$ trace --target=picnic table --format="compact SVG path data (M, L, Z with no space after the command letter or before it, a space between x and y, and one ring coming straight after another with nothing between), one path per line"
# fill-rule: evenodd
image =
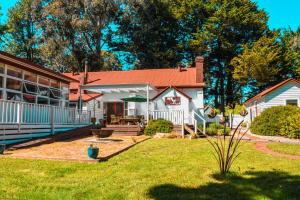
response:
M120 118L120 123L123 124L138 124L141 120L141 118L140 117L136 117L132 116L132 117L127 116L125 117Z

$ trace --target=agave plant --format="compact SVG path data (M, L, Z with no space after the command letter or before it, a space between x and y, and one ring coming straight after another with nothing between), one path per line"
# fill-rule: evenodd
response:
M242 152L238 152L239 147L240 143L247 131L242 133L240 127L244 120L241 121L236 128L229 137L226 137L226 124L225 120L227 118L223 115L224 116L220 118L220 125L221 123L224 127L223 135L219 135L215 138L207 138L208 141L213 148L213 154L218 163L219 167L220 174L225 175L229 172L232 165L237 158L241 153ZM231 130L233 130L232 127Z

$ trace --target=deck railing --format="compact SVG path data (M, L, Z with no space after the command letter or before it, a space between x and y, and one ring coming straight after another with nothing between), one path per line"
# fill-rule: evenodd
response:
M159 119L163 119L171 121L174 125L182 125L184 122L184 117L183 110L173 110L167 111L159 110L149 111L150 119L155 119L153 120Z
M57 125L80 124L89 124L91 115L89 111L79 111L74 108L66 108L54 106L27 103L21 102L2 100L0 100L0 125L2 124L15 125L13 124L22 125Z

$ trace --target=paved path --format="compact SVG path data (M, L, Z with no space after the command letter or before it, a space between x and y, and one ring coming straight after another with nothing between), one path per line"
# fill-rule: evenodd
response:
M245 133L245 138L250 139L248 140L254 141L256 142L255 146L256 150L257 150L264 153L274 156L280 157L284 157L293 160L300 160L300 156L296 155L292 155L278 152L272 150L267 147L267 145L269 141L267 140L263 140L262 138L256 137L252 134Z

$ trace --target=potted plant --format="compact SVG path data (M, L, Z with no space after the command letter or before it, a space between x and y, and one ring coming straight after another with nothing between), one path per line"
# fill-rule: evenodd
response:
M97 147L95 147L91 144L88 149L88 154L89 158L93 159L97 159L99 152L99 148Z
M0 144L0 155L2 155L3 154L5 149L5 145L4 144Z

